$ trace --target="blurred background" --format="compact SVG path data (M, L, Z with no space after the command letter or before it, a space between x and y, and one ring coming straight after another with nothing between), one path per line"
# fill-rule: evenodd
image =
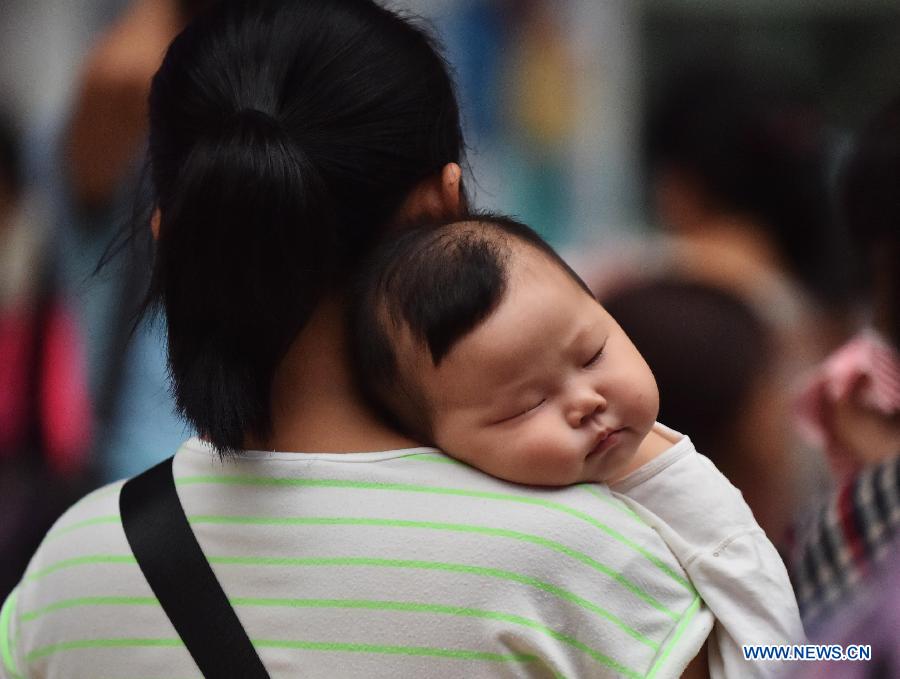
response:
M407 0L390 5L418 15L438 34L457 79L469 147L466 186L476 206L510 213L531 224L564 253L635 340L656 373L662 393L661 422L688 433L740 489L774 542L787 553L801 518L834 483L834 452L797 401L816 365L870 321L866 260L840 210L841 169L861 125L900 93L900 4L888 0L444 0ZM77 498L98 485L134 474L171 454L192 433L174 416L166 381L163 328L159 322L133 325L146 277L146 237L137 239L98 273L97 264L129 219L139 183L149 80L179 27L212 0L5 0L0 5L0 512L0 601L12 587L50 523Z

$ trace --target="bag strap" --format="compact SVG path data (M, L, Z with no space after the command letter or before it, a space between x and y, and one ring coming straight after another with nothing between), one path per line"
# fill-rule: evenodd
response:
M121 489L119 500L121 519L129 545L149 585L206 679L238 677L252 679L268 679L268 674L208 562L191 528L177 495L171 457L126 482Z

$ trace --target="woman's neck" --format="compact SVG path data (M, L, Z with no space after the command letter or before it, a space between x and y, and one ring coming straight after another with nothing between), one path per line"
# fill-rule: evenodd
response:
M343 300L334 297L323 301L293 343L275 374L272 390L272 435L266 441L248 442L248 447L270 450L338 453L389 450L421 445L383 424L366 404L355 386L348 358Z

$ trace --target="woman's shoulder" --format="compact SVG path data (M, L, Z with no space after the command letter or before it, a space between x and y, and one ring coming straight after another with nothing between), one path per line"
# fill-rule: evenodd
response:
M62 514L48 531L26 570L24 581L39 579L41 575L46 574L48 567L90 550L104 550L114 545L119 546L125 539L121 527L118 505L119 492L125 481L119 480L96 489L83 497Z
M419 529L432 536L439 535L457 545L470 545L500 538L507 544L542 544L541 554L575 552L599 556L619 569L668 573L678 584L684 583L679 565L655 531L604 485L582 484L564 487L525 486L500 480L430 448L343 454L252 453L223 463L200 444L180 450L174 469L180 498L201 541L220 524L248 526L307 525L309 514L330 525ZM530 563L540 567L541 559Z
M31 663L44 651L51 652L56 638L66 629L77 629L84 620L81 604L92 599L92 594L110 589L117 592L149 589L141 580L122 529L118 508L118 497L123 481L118 481L93 491L71 506L51 527L33 556L22 578L7 602L7 636L17 642L11 651L18 659L16 665Z
M18 588L20 601L27 601L36 596L39 600L44 598L38 593L45 591L49 585L51 589L78 588L71 576L79 571L85 572L85 566L111 560L113 555L125 556L130 554L121 524L118 507L119 490L125 481L118 481L97 489L80 499L60 516L47 533L29 563Z
M216 535L215 525L254 526L290 525L295 528L309 524L310 516L329 525L356 526L387 528L418 530L466 546L500 538L507 544L540 544L559 554L569 550L600 556L620 569L660 571L676 576L673 581L682 583L681 568L654 530L604 485L584 484L562 487L526 486L503 481L428 447L379 452L330 454L252 452L224 462L200 441L186 443L175 458L174 471L179 495L202 545L207 535ZM337 531L326 531L326 540Z

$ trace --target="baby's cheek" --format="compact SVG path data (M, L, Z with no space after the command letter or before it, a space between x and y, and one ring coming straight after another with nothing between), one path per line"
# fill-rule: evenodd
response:
M628 386L633 413L640 420L646 420L651 423L656 420L659 409L659 400L660 398L656 382L649 370L643 379L632 380Z
M520 442L520 446L522 461L541 478L543 483L569 483L566 479L580 467L586 453L584 445L575 440L571 429L557 426L552 422L543 422L535 421L527 434Z
M445 421L435 421L432 426L435 445L446 453L456 458L477 466L478 461L475 457L476 453L481 456L485 457L491 454L490 440L484 436L482 431L473 426L457 426L455 422L449 419Z

